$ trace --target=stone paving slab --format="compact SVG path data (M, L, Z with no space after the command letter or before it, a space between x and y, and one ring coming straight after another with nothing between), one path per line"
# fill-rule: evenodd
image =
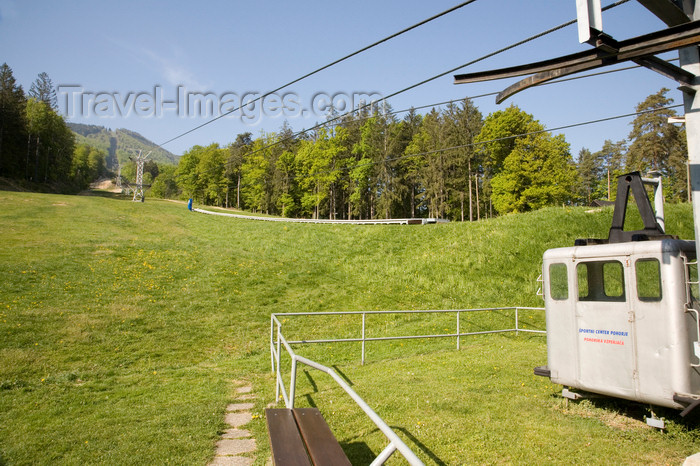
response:
M217 442L215 456L209 466L250 466L255 462L255 457L239 456L243 454L255 453L256 449L256 441L248 430L238 428L252 422L252 415L251 411L254 407L254 403L245 401L255 399L252 388L247 382L239 381L233 381L234 386L239 386L235 389L237 401L226 406L225 422L232 427L225 431L221 439Z
M254 463L254 459L252 458L240 456L218 456L208 465L213 466L250 466Z
M256 443L255 439L222 439L217 442L216 456L221 456L238 455L242 453L247 453L255 451L256 447Z
M232 403L227 406L226 410L227 412L252 410L254 406L254 403Z
M243 429L232 428L234 429L230 429L226 430L222 436L222 438L227 439L250 437L251 433L247 430Z
M224 421L233 427L239 427L244 425L248 423L252 420L252 414L249 412L236 412L232 413L226 413Z

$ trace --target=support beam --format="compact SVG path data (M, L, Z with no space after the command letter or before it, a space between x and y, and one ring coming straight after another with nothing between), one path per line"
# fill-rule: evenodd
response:
M631 60L634 62L673 80L684 86L692 86L694 83L695 75L690 72L672 64L655 56L646 56Z
M458 75L454 76L455 84L460 84L507 78L526 75L532 75L510 86L497 96L496 102L500 103L507 98L527 88L561 77L618 63L640 59L657 54L697 45L700 41L700 21L693 21L674 27L618 42L601 33L596 39L596 49L534 63L495 70ZM675 73L681 80L688 75L683 72L667 67L663 67L657 62L650 61L650 64L667 73Z
M602 32L602 19L601 0L576 0L579 42L584 43L588 42L597 35L597 33Z
M700 251L700 92L700 87L697 77L694 84L683 90L685 113L685 122L689 163L690 186L693 209L696 244L696 253ZM696 76L700 76L700 54L697 45L679 49L680 64L682 68ZM700 19L700 4L693 0L683 0L683 12L692 20Z
M689 22L690 18L676 3L671 0L639 0L637 1L645 7L664 22L669 27L675 26Z

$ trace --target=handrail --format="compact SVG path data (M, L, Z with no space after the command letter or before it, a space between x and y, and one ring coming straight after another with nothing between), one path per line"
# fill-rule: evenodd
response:
M281 325L273 314L272 321L278 323L277 342L277 348L272 343L273 360L276 361L277 399L279 399L279 389L282 388L282 396L285 402L285 406L290 409L294 407L296 384L297 363L301 363L331 376L367 415L384 435L389 439L390 443L373 462L372 465L383 464L394 451L398 450L411 465L420 466L425 465L402 440L370 406L332 369L295 353L281 332ZM290 388L288 396L282 380L279 363L280 351L280 343L284 346L292 360Z

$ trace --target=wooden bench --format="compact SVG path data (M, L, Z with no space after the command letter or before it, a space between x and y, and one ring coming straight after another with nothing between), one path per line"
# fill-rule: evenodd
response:
M307 466L352 465L317 408L296 408L294 409L266 409L265 411L273 462L277 466Z

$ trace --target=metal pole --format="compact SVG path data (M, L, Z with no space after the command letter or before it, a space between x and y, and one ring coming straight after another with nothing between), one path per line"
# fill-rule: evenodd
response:
M361 357L362 361L362 365L364 365L365 361L365 343L366 333L365 335L366 329L366 315L364 312L362 315L362 355Z
M698 86L696 77L694 85L689 88L682 88L683 92L685 112L685 121L690 172L690 180L692 192L692 201L696 242L696 251L700 251L700 86ZM700 57L697 46L691 46L679 50L680 66L696 75L700 75ZM692 20L700 19L700 2L696 4L695 0L682 1L683 12Z
M383 465L396 450L396 446L391 442L375 459L370 465L371 466L379 465Z
M516 335L519 335L518 331L519 329L519 310L516 306L515 311L515 327Z
M294 408L295 398L296 379L297 363L297 357L293 355L292 360L292 364L290 382L290 389L289 400L287 408L292 409Z
M274 314L271 315L270 333L270 337L271 359L271 369L273 373L275 372L275 368L274 349L273 351L274 345Z
M276 364L276 392L275 403L277 403L279 399L280 393L280 382L281 374L280 363L281 341L280 336L281 330L281 326L278 322L277 333L277 341Z
M461 341L460 335L461 331L460 330L460 313L461 312L457 311L457 350L461 349L460 348L460 339Z

